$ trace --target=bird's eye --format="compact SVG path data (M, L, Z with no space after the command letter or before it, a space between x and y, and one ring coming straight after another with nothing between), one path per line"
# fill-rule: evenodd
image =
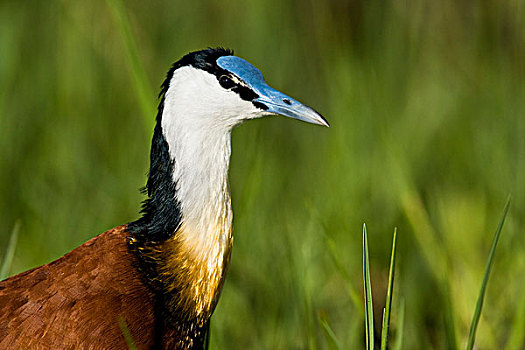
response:
M235 86L235 84L233 80L227 76L226 75L222 75L219 79L219 82L222 87L226 89L229 89Z

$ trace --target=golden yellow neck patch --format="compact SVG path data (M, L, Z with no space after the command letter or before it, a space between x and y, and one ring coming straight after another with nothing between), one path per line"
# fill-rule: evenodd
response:
M223 285L227 268L229 264L233 239L230 225L216 228L217 235L210 235L209 240L203 246L187 241L185 237L193 237L186 232L187 228L181 227L174 237L162 244L160 248L164 256L164 263L160 268L158 277L165 282L166 290L172 295L170 309L178 310L188 317L197 319L199 324L208 320L215 308ZM220 242L224 233L227 238L225 242Z

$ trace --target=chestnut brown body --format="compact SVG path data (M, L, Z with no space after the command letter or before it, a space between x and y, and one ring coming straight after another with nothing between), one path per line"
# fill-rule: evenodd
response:
M144 283L135 266L135 257L128 249L126 239L126 226L120 226L103 233L85 243L58 260L17 275L0 282L0 349L128 349L120 324L125 323L135 343L139 349L151 348L155 342L156 321L154 295Z

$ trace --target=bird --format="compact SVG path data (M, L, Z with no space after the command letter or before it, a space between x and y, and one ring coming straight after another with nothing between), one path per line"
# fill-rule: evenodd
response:
M230 260L233 239L232 230L232 209L228 178L232 129L245 121L271 115L280 115L328 127L326 119L317 111L269 86L258 69L228 49L218 47L190 52L173 64L162 84L150 152L150 166L144 191L146 196L138 219L100 234L53 262L16 275L0 282L0 349L60 348L107 349L127 349L127 341L133 341L138 349L203 349L207 343L210 319L219 299Z

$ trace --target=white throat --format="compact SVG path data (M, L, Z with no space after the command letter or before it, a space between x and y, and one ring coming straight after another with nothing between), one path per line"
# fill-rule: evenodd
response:
M182 221L181 228L185 235L184 239L197 251L216 249L217 243L223 247L230 242L232 214L228 183L228 172L231 149L231 130L239 121L235 110L224 110L239 103L237 94L230 92L224 92L213 75L192 67L182 67L175 71L165 98L162 125L163 132L169 147L170 156L174 161L173 180L176 184L177 198L181 206ZM230 116L235 114L238 120Z

